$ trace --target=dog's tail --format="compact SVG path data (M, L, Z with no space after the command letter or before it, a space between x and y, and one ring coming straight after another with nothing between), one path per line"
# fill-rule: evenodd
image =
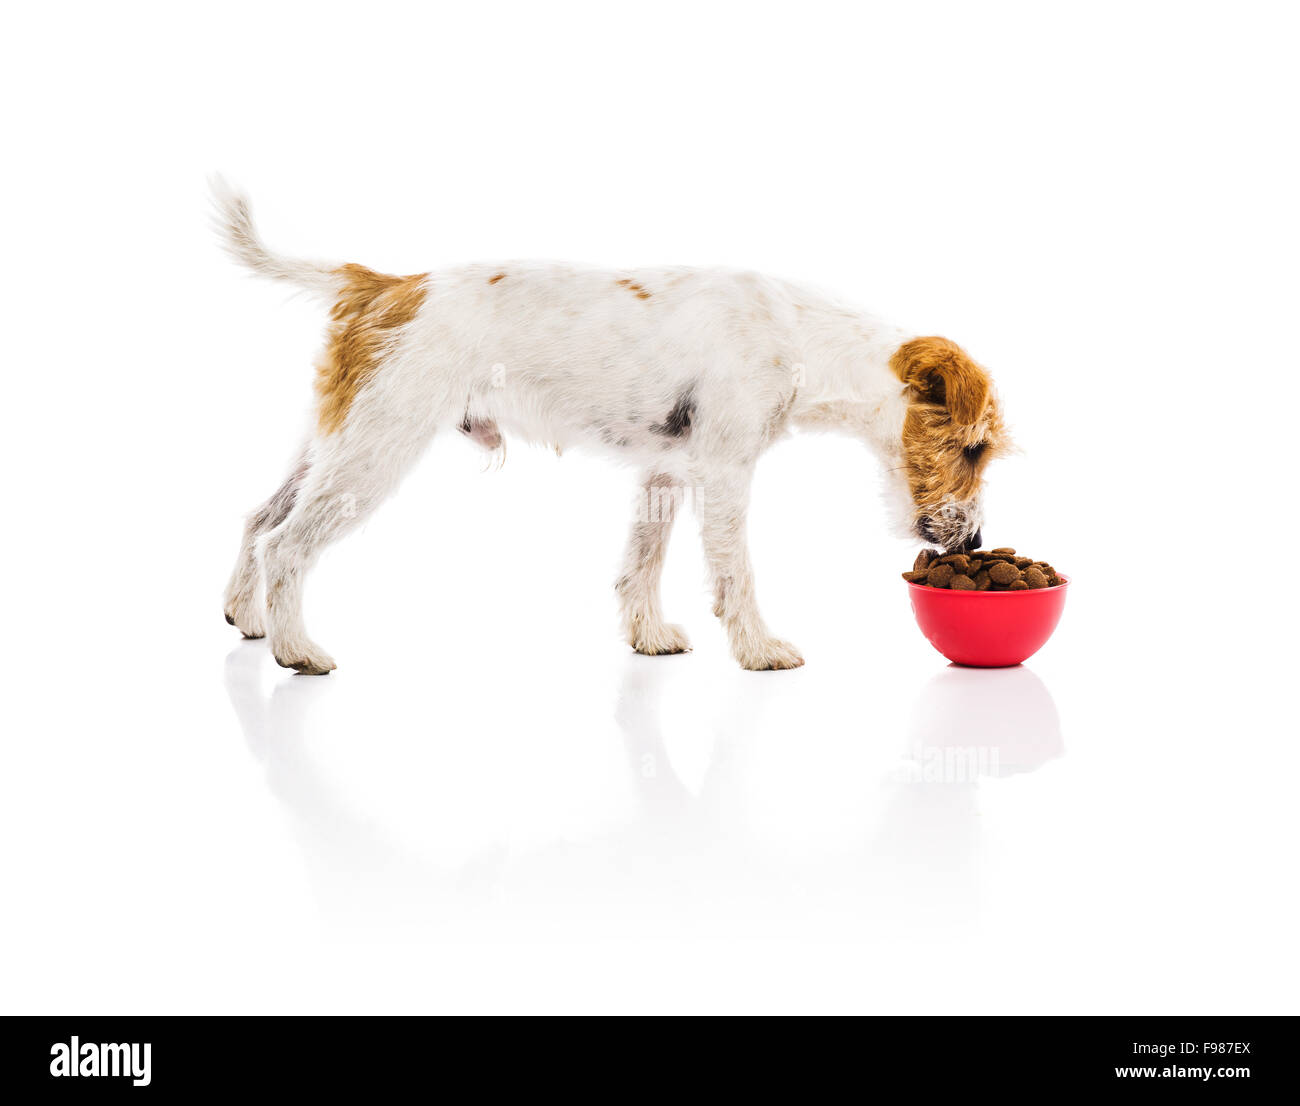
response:
M254 272L267 277L296 284L304 289L332 299L344 283L336 265L285 257L272 253L263 243L254 226L247 197L235 190L221 176L213 176L210 181L214 210L214 222L228 253L237 261Z

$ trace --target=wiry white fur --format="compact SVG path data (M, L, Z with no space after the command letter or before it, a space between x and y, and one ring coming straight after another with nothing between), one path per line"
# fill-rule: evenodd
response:
M739 663L748 668L786 668L803 664L797 649L772 635L759 615L744 531L749 490L757 458L792 425L849 432L872 447L892 473L902 468L901 431L907 400L888 358L911 335L798 286L752 273L711 269L653 268L615 272L559 264L511 263L463 265L430 273L418 316L396 333L379 369L356 397L340 430L313 437L295 474L251 519L227 596L227 617L252 637L266 630L279 663L307 672L329 671L334 662L307 638L301 619L302 579L323 546L367 516L389 494L436 433L459 429L488 445L502 432L558 448L586 447L638 467L645 487L690 486L715 589L715 606ZM676 652L688 648L684 632L663 622L657 590L673 511L665 517L636 520L618 587L629 642L642 653ZM339 281L327 266L278 258L260 242L243 198L224 189L217 200L230 253L259 273L331 295ZM264 609L256 593L259 561L268 600ZM689 429L671 422L689 400Z

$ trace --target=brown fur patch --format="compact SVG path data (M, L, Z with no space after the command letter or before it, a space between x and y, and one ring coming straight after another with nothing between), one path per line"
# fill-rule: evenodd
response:
M954 343L944 338L924 337L902 344L890 359L891 368L909 389L910 401L903 423L902 440L905 472L918 515L928 513L945 503L976 498L987 462L1009 446L1000 411L989 374Z
M504 273L498 273L490 278L489 277L488 284L493 285L504 279L506 274Z
M348 264L334 271L346 281L331 310L332 325L326 350L317 367L316 388L319 400L318 423L322 433L333 433L341 427L357 394L374 373L395 329L411 321L424 301L426 274L399 276L377 273L360 265Z
M637 298L642 299L647 299L651 297L651 293L645 290L643 286L629 279L618 279L616 284L627 288L636 294Z

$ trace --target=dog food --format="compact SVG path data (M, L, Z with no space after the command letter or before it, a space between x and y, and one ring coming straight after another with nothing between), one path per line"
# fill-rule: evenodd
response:
M912 570L901 574L905 580L931 587L955 590L997 591L1017 591L1055 587L1063 582L1053 567L1047 562L1018 555L1014 548L1000 547L989 551L945 554L924 548L917 557Z

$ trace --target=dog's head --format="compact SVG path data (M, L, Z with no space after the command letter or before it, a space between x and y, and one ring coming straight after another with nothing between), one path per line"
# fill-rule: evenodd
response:
M892 355L890 366L905 386L907 405L902 428L902 469L911 503L910 529L922 539L950 550L977 548L981 540L983 478L989 460L1009 447L989 374L954 343L939 337L921 337L904 343Z

